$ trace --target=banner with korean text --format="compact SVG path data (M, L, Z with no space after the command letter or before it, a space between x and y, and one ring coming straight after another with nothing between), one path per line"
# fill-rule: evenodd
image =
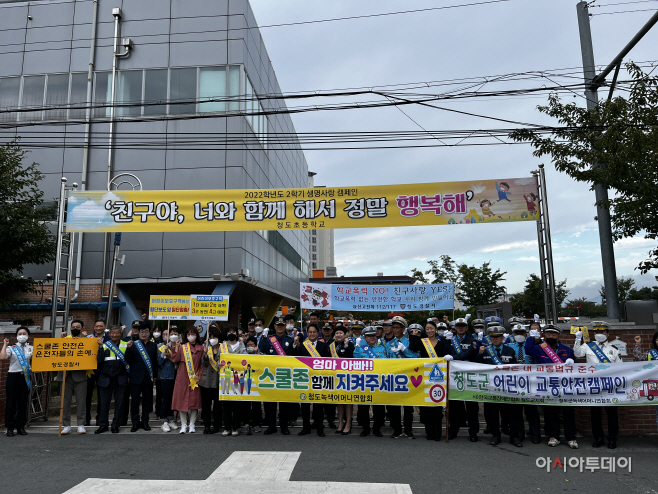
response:
M447 394L447 367L444 359L351 359L222 354L220 358L220 379L219 396L221 400L279 402L354 404L436 406L445 406Z
M98 340L95 338L35 338L33 344L33 353L31 366L32 372L57 371L86 370L97 369Z
M361 285L341 284L337 278L338 283L332 284L322 284L300 283L300 297L302 309L318 310L380 311L417 311L454 309L454 284L396 285Z
M653 361L606 364L575 363L570 365L564 364L509 365L497 366L458 361L452 361L450 365L450 398L457 400L485 402L501 402L513 404L570 405L576 406L655 405L658 397L658 362Z
M190 295L151 295L149 305L149 320L181 320L188 319L190 315Z
M103 232L111 231L132 232L233 231L360 228L431 225L464 224L517 221L535 221L537 217L537 181L534 177L435 183L391 185L245 190L71 191L68 197L66 231Z

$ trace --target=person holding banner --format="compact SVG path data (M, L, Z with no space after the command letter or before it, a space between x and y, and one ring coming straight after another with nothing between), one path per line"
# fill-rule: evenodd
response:
M353 358L354 354L354 345L348 340L344 326L338 324L334 330L334 340L329 346L329 350L332 358L337 358L344 359ZM337 404L338 426L335 432L337 434L347 435L351 433L353 408L351 404Z
M583 331L576 331L574 347L574 355L579 358L586 357L587 363L592 363L596 364L605 363L618 363L622 362L618 348L609 342L609 327L607 323L600 321L592 321L593 326L591 330L595 340L583 345ZM615 449L619 430L619 423L617 410L616 406L599 407L598 405L590 407L592 433L594 436L593 448L600 448L604 443L604 433L602 421L602 408L604 408L608 419L608 449Z
M419 354L409 348L409 340L406 335L407 331L407 322L402 316L394 316L391 321L393 333L398 346L391 340L386 348L389 352L389 358L418 358ZM394 407L387 407L389 419L394 430L392 438L396 438L404 435L410 439L415 439L412 427L414 410L414 406ZM404 417L402 421L402 410L404 413Z
M180 364L176 377L172 402L172 409L179 411L181 420L180 433L195 433L195 423L198 411L202 406L200 389L198 383L203 370L202 362L204 349L201 338L196 327L192 326L185 331L186 342L182 345L179 339L172 350L171 361ZM189 430L188 427L188 417L189 419Z
M176 375L176 366L171 360L171 354L173 343L179 340L179 334L176 326L173 326L168 330L163 331L163 343L158 345L158 358L159 372L162 394L162 399L159 418L162 420L162 428L163 432L179 429L174 420L174 416L172 410L172 402L174 386Z
M77 429L78 434L86 434L86 430L84 424L86 417L86 403L87 381L89 375L91 371L80 370L66 371L66 382L63 400L63 414L62 421L63 427L61 431L62 436L70 433L71 429L71 417L72 397L75 393L77 412ZM73 320L71 323L71 335L65 338L81 338L84 326L84 322L80 320ZM60 371L56 375L55 380L61 382L64 380L64 373Z
M219 328L214 324L209 327L208 332L209 339L206 344L206 348L203 357L203 373L199 381L199 385L201 389L202 407L202 417L204 425L203 434L213 434L220 431L222 420L222 405L219 400L220 344L219 345L220 332Z
M149 423L149 416L153 407L153 391L158 352L156 343L150 341L150 327L141 323L138 329L139 339L135 341L128 341L125 357L130 367L131 423L132 422L131 432L135 432L142 427L146 431L151 430ZM141 401L142 406L141 421L139 410Z
M437 337L437 328L436 324L432 319L428 319L425 328L426 337L422 337L422 327L416 323L409 326L409 345L411 350L419 353L420 358L428 358L435 359L444 357L444 343L441 339ZM442 434L442 425L443 413L441 407L429 407L421 406L419 408L421 421L424 425L427 440L431 440L440 441Z
M286 324L283 317L280 317L275 320L275 334L273 335L261 338L259 344L259 352L265 355L276 355L281 356L292 355L294 350L293 345L293 339L286 334ZM279 410L279 423L282 435L289 435L288 423L289 407L288 403L264 402L265 413L265 417L268 427L264 435L272 434L277 432L276 421L277 403Z
M388 359L385 345L376 336L376 328L372 326L368 326L363 331L363 343L354 347L354 358L359 359ZM357 412L357 424L362 427L361 437L365 437L369 435L371 431L370 422L370 405L358 405ZM384 425L385 421L385 405L372 405L373 417L372 431L375 436L379 437L383 436L381 429Z
M93 433L100 434L109 431L109 414L112 398L115 400L114 415L111 427L112 433L118 433L123 414L123 409L128 403L124 401L125 395L125 388L129 388L129 377L130 367L125 357L128 346L127 342L121 340L122 330L120 326L112 326L109 333L109 339L104 342L104 337L98 337L98 343L99 347L97 355L98 366L96 371L99 390L99 406L98 429Z
M443 334L445 343L444 344L445 359L448 361L453 360L474 361L477 341L473 334L467 334L468 322L462 318L455 320L454 333L446 329ZM477 402L454 400L449 400L449 406L450 414L448 428L448 436L449 440L455 439L464 420L466 418L469 430L469 437L471 442L477 442L479 429L479 406Z
M329 357L329 348L327 344L319 340L319 328L317 324L310 323L307 327L307 338L302 341L299 336L296 336L293 343L294 351L294 355L305 357L325 358ZM301 412L303 424L302 430L297 434L300 436L306 435L311 433L311 429L315 428L319 437L325 437L323 420L324 410L324 406L319 403L313 403L313 426L311 426L311 404L307 402L301 404Z
M6 383L6 393L5 416L6 433L7 437L13 437L15 428L18 435L27 435L26 429L28 398L31 385L31 373L30 362L33 351L32 345L28 343L29 329L25 326L20 326L16 331L17 344L9 347L9 339L5 337L0 354L0 360L10 360Z
M232 357L233 354L247 354L246 349L243 343L239 341L237 336L238 328L235 326L228 326L224 331L224 342L218 347L221 354L221 363L220 372L224 371L224 388L221 393L225 395L230 395L232 391L235 395L240 394L239 386L236 386L235 381L237 373L235 366L239 364L241 359ZM241 412L243 408L242 403L227 399L222 401L223 406L224 426L223 436L233 435L237 437L241 424ZM234 360L233 364L230 360Z
M559 339L562 329L556 325L549 324L543 327L544 342L539 342L540 334L538 330L532 329L525 343L526 354L532 356L538 364L563 364L572 365L575 361L575 356L572 349L560 343ZM564 425L564 434L570 448L577 449L575 415L574 407L568 406L546 405L544 409L545 428L549 438L548 446L554 447L560 444L560 411L562 414Z

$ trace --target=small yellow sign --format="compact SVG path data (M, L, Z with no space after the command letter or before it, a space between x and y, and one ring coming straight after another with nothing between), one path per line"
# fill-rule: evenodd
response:
M191 318L202 320L207 320L228 321L229 297L220 295L190 295L190 314Z
M33 352L31 368L33 372L56 371L87 370L97 369L98 340L95 338L35 338L33 345Z
M583 342L587 344L590 340L589 334L587 326L571 326L571 328L570 333L574 335L579 331L582 331L583 335Z
M149 319L154 320L180 320L189 319L190 313L190 295L151 295L149 305Z

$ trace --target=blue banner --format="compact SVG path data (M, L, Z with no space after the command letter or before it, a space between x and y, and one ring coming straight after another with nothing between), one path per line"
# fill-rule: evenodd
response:
M300 283L301 309L320 310L374 311L405 311L450 310L454 308L454 284L400 285L354 285L338 283L332 284L320 284Z

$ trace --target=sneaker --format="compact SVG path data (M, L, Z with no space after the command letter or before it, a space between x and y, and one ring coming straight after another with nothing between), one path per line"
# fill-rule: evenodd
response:
M576 440L570 440L572 441L568 441L568 446L572 449L578 449L578 444Z
M189 424L189 433L195 433L195 425L193 422Z
M391 437L394 439L396 439L402 436L402 433L394 432Z
M79 425L77 429L78 434L86 434L86 430L84 426L83 425Z
M252 435L253 434L253 430L250 426L246 434L248 435Z
M232 436L237 436L239 435L239 431L237 430L236 430L232 432Z
M259 433L261 432L261 428L259 426L255 426L252 428L252 432L255 433Z
M169 428L172 430L178 430L179 428L179 427L174 421L170 421L169 423L168 421ZM165 423L167 423L166 421Z
M71 429L71 427L70 426L66 426L62 428L61 433L63 435L68 435L70 433Z
M180 434L183 434L187 432L187 426L188 425L185 424L181 425L180 430Z
M163 432L170 432L171 430L170 426L169 426L168 422L164 421L161 427Z
M408 434L404 434L408 437L406 438L412 439L416 439L416 437L414 433L412 432Z
M231 431L227 429L226 429L222 432L222 436L229 436L231 433Z
M249 432L249 425L243 425L242 427L238 429L238 432L242 433L246 433Z
M551 447L555 447L560 444L560 440L556 438L552 437L551 437L548 442L548 445Z

